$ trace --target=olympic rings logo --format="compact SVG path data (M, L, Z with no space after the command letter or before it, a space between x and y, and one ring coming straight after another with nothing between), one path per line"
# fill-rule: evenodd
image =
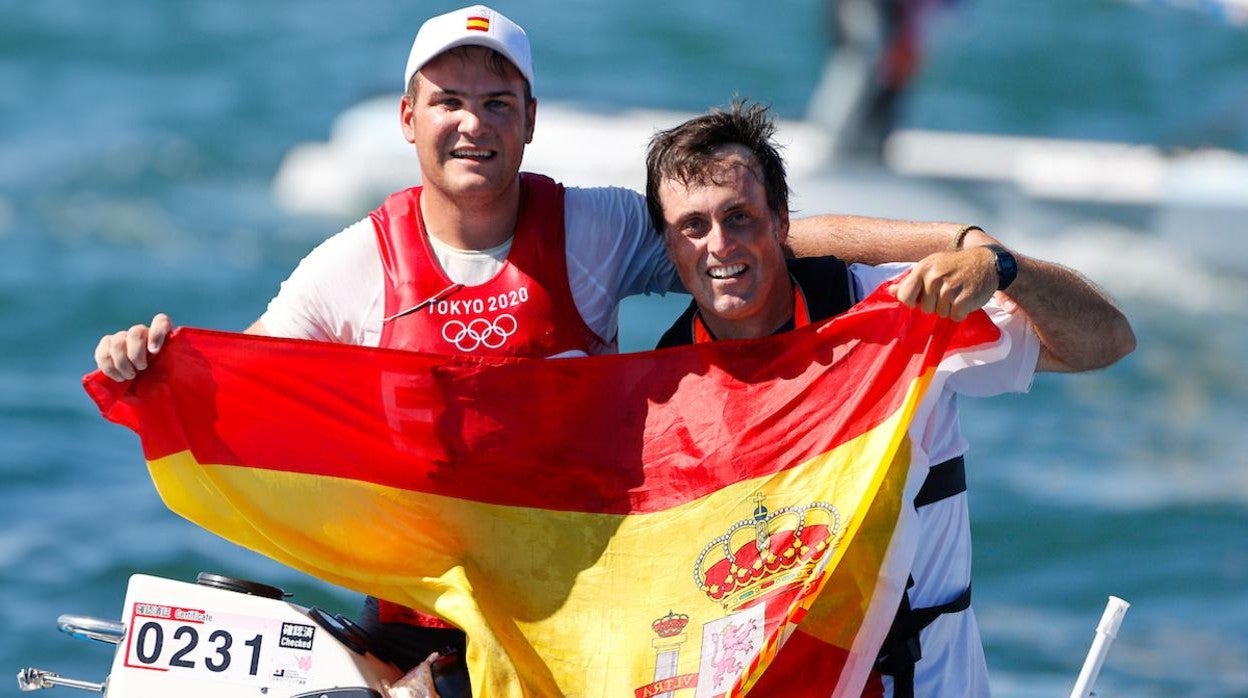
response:
M503 313L492 321L482 318L477 318L465 323L459 320L450 320L443 326L442 335L445 340L455 345L460 351L471 352L479 348L498 349L506 342L507 338L514 334L519 326L516 320L511 314Z

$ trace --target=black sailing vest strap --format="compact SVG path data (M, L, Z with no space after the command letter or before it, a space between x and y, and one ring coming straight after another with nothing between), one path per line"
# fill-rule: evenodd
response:
M971 586L966 589L950 602L936 606L916 609L910 607L908 591L904 594L898 613L887 635L875 664L876 671L893 677L893 698L913 698L915 666L921 657L920 632L943 614L956 613L969 609L971 598ZM911 577L908 586L914 584Z
M937 606L917 609L910 606L908 590L914 583L910 578L898 611L875 665L877 672L894 677L894 698L913 698L914 666L921 657L920 632L942 614L961 612L970 606L970 586L952 601ZM787 259L788 270L806 300L811 321L823 320L848 310L856 300L847 266L834 257ZM917 509L966 491L965 465L963 457L959 456L931 467L914 502ZM697 306L693 302L664 334L657 345L662 348L695 343L694 331ZM794 329L791 321L777 332Z
M883 643L875 664L875 671L893 677L893 698L913 698L915 665L922 658L920 632L942 615L964 611L970 606L971 590L970 586L951 601L933 607L911 608L909 589L915 582L910 576L897 614ZM914 502L916 509L956 495L966 491L965 462L961 455L931 467Z

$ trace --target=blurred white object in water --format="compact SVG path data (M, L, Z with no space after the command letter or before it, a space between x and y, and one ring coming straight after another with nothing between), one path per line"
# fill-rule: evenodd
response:
M404 140L400 129L397 96L375 98L349 108L334 121L329 141L299 144L287 154L274 181L274 192L281 206L294 213L345 217L359 215L375 206L386 194L420 184L419 164L413 147ZM576 186L619 186L642 190L645 183L644 157L649 140L657 131L678 125L696 114L673 111L628 109L606 111L579 108L565 104L542 102L539 106L534 141L526 148L522 170L539 172ZM820 166L829 141L820 128L804 122L779 122L778 141L783 145L790 178L804 179Z
M894 132L886 145L885 166L828 161L832 140L819 125L806 121L779 121L778 138L784 148L796 216L833 212L927 220L972 221L1009 235L1017 245L1020 232L1050 235L1095 222L1114 221L1167 246L1171 260L1194 260L1214 270L1248 273L1248 156L1225 151L1202 150L1172 154L1150 145L908 130ZM299 144L288 153L273 183L279 204L292 213L327 216L347 220L361 216L392 192L420 184L419 167L413 147L401 138L396 95L376 98L351 107L336 119L328 141ZM644 153L652 134L694 116L678 111L627 109L601 110L564 103L541 102L534 141L526 150L523 167L577 186L620 186L641 190L644 186ZM1078 268L1078 260L1057 256Z
M1092 689L1111 644L1116 637L1123 618L1130 605L1121 598L1110 596L1105 610L1096 631L1093 643L1071 694L1071 698L1087 698L1092 695Z

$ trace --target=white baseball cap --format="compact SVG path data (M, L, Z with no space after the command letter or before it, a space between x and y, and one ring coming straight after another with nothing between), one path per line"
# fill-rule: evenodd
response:
M508 59L527 80L531 92L534 84L530 45L524 30L505 16L483 5L474 5L431 18L421 26L411 48L404 76L404 91L410 83L412 76L430 60L452 48L471 45L487 47L496 51Z

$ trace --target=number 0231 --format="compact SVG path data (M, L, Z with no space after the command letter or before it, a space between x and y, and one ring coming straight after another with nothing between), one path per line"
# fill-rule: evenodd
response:
M235 636L229 630L219 629L210 631L201 647L201 630L208 630L195 625L185 624L171 626L154 620L148 620L139 627L133 639L133 658L143 665L195 670L201 661L203 668L215 673L227 672L236 658L243 657L247 664L248 676L256 676L259 670L263 635L258 633L241 643L242 648L235 649ZM171 630L170 639L166 642L166 630Z

